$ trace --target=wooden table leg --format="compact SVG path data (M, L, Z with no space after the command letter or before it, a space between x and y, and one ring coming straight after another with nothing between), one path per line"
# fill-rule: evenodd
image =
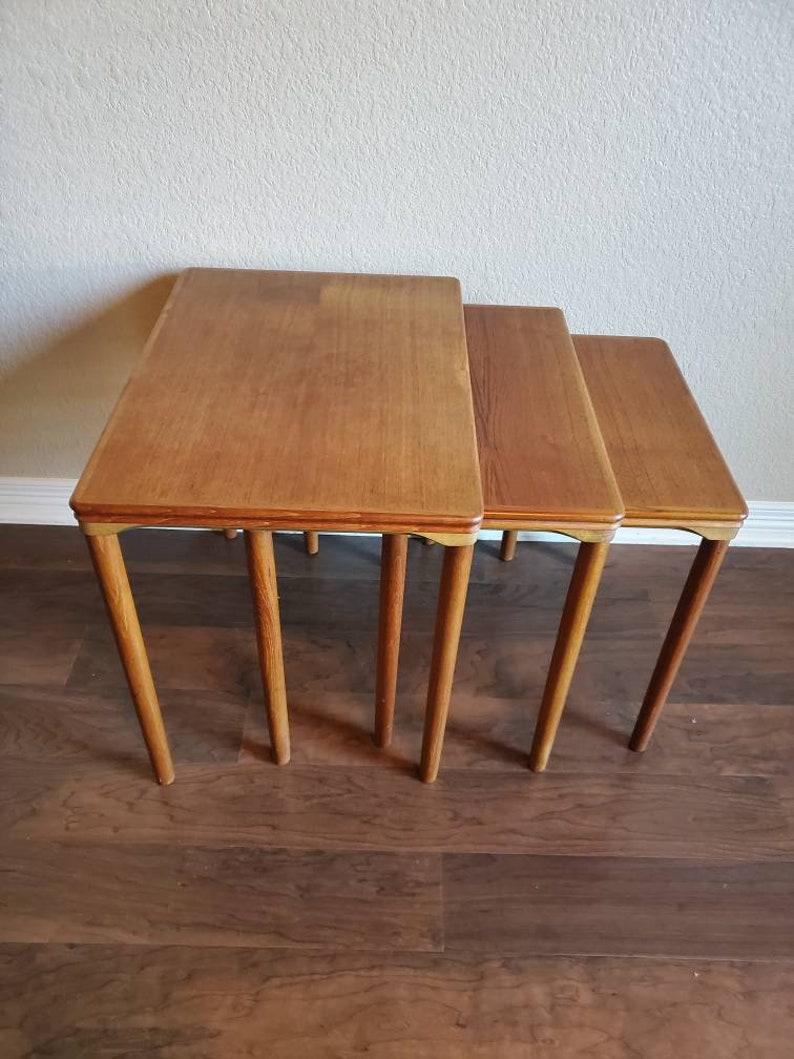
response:
M313 555L317 554L319 550L319 536L318 532L305 532L304 534L306 550L307 550L308 554Z
M610 544L602 542L581 542L569 587L545 687L530 754L529 765L535 771L542 771L546 768L566 700Z
M374 740L377 747L386 748L390 743L392 738L395 704L408 542L408 536L404 534L384 534L382 538L379 621L376 684L375 726Z
M510 561L514 558L518 535L517 531L508 531L503 531L500 552L500 559L504 561Z
M445 547L434 638L433 652L428 690L420 771L420 778L427 783L434 782L438 773L465 605L474 545Z
M290 741L277 584L273 547L272 532L265 530L245 530L245 538L250 580L253 598L260 666L267 699L267 717L273 756L277 764L286 764L290 758Z
M646 749L665 703L729 545L728 541L703 539L700 544L673 617L653 673L629 743L631 749L639 752Z
M225 537L229 540L233 540L237 537L238 531L236 528L225 528L223 531Z
M166 733L135 606L117 534L85 537L105 601L124 670L147 748L156 777L160 784L167 785L174 781L174 770Z

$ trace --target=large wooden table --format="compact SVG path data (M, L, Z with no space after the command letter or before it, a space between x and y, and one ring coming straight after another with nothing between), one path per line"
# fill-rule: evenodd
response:
M117 536L132 525L244 528L274 757L281 764L289 759L289 734L271 530L288 529L384 533L384 570L404 565L406 534L416 533L446 545L429 699L445 711L450 690L472 550L483 512L459 283L449 278L193 269L181 274L72 497L72 506L87 538L155 773L162 784L174 780L171 756ZM388 640L389 613L382 612L378 699L393 697L397 647Z

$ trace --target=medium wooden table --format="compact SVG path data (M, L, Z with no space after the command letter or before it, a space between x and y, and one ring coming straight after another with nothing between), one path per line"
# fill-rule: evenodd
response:
M181 274L72 497L71 504L87 538L157 781L167 784L175 777L166 734L118 539L119 531L133 526L242 527L245 533L271 741L276 762L289 761L290 745L272 535L273 529L386 533L395 563L403 553L407 534L416 533L446 545L429 699L437 710L446 711L472 553L483 512L459 283L449 278L193 269ZM381 641L381 671L390 673L390 647Z
M508 530L512 547L518 530L538 530L563 534L581 541L556 641L529 760L534 770L543 771L564 706L611 540L623 514L622 502L563 313L554 307L465 306L465 320L484 497L483 528ZM439 767L446 711L429 701L422 755L422 777L427 781L434 779Z

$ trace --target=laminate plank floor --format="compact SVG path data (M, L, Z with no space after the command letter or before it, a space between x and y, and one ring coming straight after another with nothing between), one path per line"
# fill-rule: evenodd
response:
M167 790L154 785L81 536L70 528L4 526L0 536L0 1055L55 1057L375 1056L392 1057L781 1057L790 1055L794 1011L794 551L732 549L650 749L634 755L625 746L654 657L691 558L692 549L614 546L550 769L539 777L527 772L526 755L575 547L568 544L521 544L513 564L498 562L496 541L478 545L442 770L434 787L415 779L440 551L411 541L395 740L384 753L370 739L379 551L378 539L323 536L319 556L307 557L299 535L276 535L294 759L281 770L270 762L242 544L210 532L132 531L123 538L177 765L177 782Z

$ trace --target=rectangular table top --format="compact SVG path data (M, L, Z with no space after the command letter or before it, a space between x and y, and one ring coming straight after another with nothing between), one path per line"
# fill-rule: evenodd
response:
M574 336L574 342L626 508L626 521L637 519L648 525L674 526L689 522L714 522L741 523L747 513L746 505L704 419L667 344L658 338Z
M255 526L277 528L382 531L470 535L480 528L482 502L459 282L450 278L212 269L191 269L180 276L76 489L71 504L82 523Z
M563 314L556 308L467 305L464 310L479 448L486 524L494 528L530 529L548 524L573 528L618 525L623 512L622 503Z

